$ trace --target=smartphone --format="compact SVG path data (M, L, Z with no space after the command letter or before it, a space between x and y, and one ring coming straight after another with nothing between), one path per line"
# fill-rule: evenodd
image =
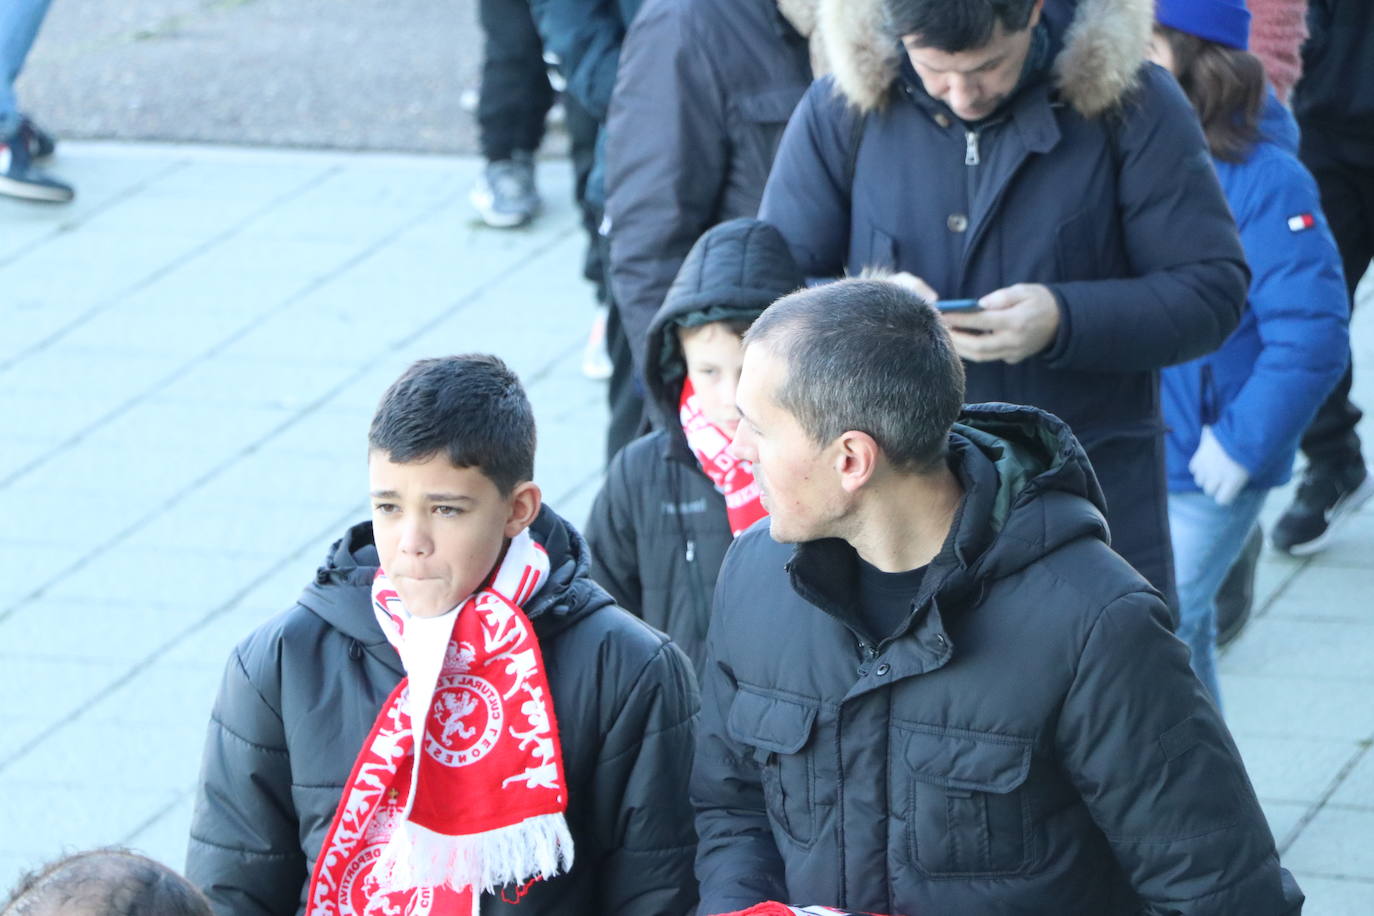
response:
M978 303L978 299L951 299L949 300L937 300L934 304L939 311L946 312L976 312L982 310Z

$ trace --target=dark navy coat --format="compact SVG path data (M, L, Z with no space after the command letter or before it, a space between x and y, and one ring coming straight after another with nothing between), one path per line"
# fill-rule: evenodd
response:
M1031 404L1065 419L1084 444L1106 492L1114 546L1156 585L1169 592L1172 579L1157 372L1215 349L1237 324L1248 277L1239 240L1191 107L1170 74L1141 60L1143 46L1103 51L1124 87L1103 111L1088 116L1082 98L1109 81L1103 74L1069 75L1095 23L1078 19L1124 15L1139 3L1079 4L1073 26L1046 15L1049 64L988 120L968 127L925 93L899 46L868 48L893 60L865 98L839 56L836 78L818 81L799 105L784 135L761 205L760 217L778 226L807 276L832 277L872 268L908 271L924 279L944 298L978 297L1018 282L1047 284L1060 304L1060 332L1046 351L1019 364L968 364L967 400ZM1099 31L1114 35L1114 20ZM1142 23L1148 37L1149 3Z

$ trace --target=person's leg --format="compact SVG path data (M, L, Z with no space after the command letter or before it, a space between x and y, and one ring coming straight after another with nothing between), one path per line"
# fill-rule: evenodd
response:
M1361 193L1361 172L1374 172L1374 165L1358 165L1341 161L1323 142L1319 135L1309 136L1305 131L1302 149L1303 160L1317 181L1324 213L1340 253L1353 310L1356 289L1374 256L1374 215L1367 211L1368 202ZM1349 399L1354 366L1347 366L1346 372L1319 409L1303 438L1302 449L1310 464L1327 469L1363 464L1359 439L1354 431L1363 414Z
M52 139L35 130L25 119L19 110L14 83L23 66L51 0L0 0L0 195L35 201L68 202L75 196L72 187L33 167L33 158L51 153Z
M507 160L516 151L534 153L542 143L546 117L554 98L543 56L542 44L530 11L529 0L479 0L479 20L485 36L478 110L479 140L483 156L490 161Z
M608 463L618 451L646 430L646 407L627 336L624 332L613 296L611 295L606 324L606 346L613 367L608 388L608 403L610 419L607 435L606 459ZM602 236L598 236L602 254L602 263L609 263L608 251L609 240Z
M1264 532L1258 523L1253 525L1240 554L1231 567L1217 594L1217 647L1224 647L1236 638L1250 618L1253 607L1257 566L1263 548Z
M21 121L14 85L35 39L51 0L4 0L0 5L0 137L10 137L18 132Z
M1260 511L1268 491L1261 489L1245 489L1230 506L1220 506L1204 493L1170 493L1168 504L1180 614L1177 636L1190 647L1192 668L1220 708L1221 700L1215 657L1217 591L1231 566L1240 553Z
M1273 527L1270 538L1276 548L1294 555L1307 555L1323 549L1341 520L1374 492L1374 480L1366 469L1356 428L1363 414L1349 399L1354 369L1352 361L1309 425L1301 444L1308 463L1293 501ZM1324 212L1340 252L1353 310L1355 290L1374 256L1374 166L1362 161L1352 161L1340 144L1315 129L1304 129L1301 154L1318 185Z
M541 205L535 181L534 154L543 140L545 119L554 99L543 57L542 44L531 14L528 0L480 0L479 17L486 36L478 115L480 144L487 163L469 198L486 224L499 229L522 226L536 215Z

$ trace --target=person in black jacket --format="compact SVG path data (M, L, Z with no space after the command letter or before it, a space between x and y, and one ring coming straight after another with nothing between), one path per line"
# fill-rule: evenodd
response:
M1341 254L1352 310L1356 290L1374 258L1374 5L1364 0L1311 0L1308 9L1309 39L1302 51L1304 73L1294 93L1294 111L1301 128L1300 158L1316 179L1324 213ZM1301 445L1308 464L1294 499L1273 527L1270 538L1277 548L1295 556L1309 555L1325 548L1338 524L1374 494L1374 475L1367 469L1356 427L1364 414L1350 399L1354 357L1307 430Z
M334 842L336 810L349 813L360 796L352 768L375 743L367 739L408 671L381 622L386 605L372 591L383 564L408 612L401 626L414 633L456 606L454 634L463 628L467 594L497 588L497 573L517 540L547 554L548 569L531 596L523 582L513 598L533 630L554 709L562 767L559 799L575 855L570 871L481 894L480 913L653 915L686 913L696 899L691 867L694 844L686 788L698 694L689 662L664 636L623 611L588 576L587 548L576 530L544 505L530 477L534 446L533 416L518 380L494 357L469 356L417 362L387 393L369 434L373 521L349 528L294 606L250 635L233 651L211 719L191 832L186 872L224 916L317 912L306 900L307 881L338 862L316 859L327 839ZM451 719L460 739L490 727L491 713L480 719ZM520 753L527 752L522 715L509 722ZM365 836L394 829L379 816L368 823ZM502 754L513 753L499 724L492 738ZM460 672L471 668L460 650L452 660ZM476 769L449 754L445 766ZM350 785L348 808L340 809L341 796ZM447 799L440 810L464 811Z
M1284 869L1234 742L1193 672L1159 593L1108 546L1101 491L1082 449L1064 423L1037 409L1004 404L962 405L963 368L935 312L903 285L877 280L846 280L791 295L770 307L749 330L738 394L742 422L733 449L754 465L770 515L735 541L720 573L709 637L691 795L697 810L700 915L736 911L765 900L902 914L1199 914L1263 916L1300 912L1302 894Z
M1027 403L1062 417L1083 443L1102 481L1115 548L1167 596L1174 590L1157 371L1214 350L1237 325L1248 281L1243 251L1190 105L1170 74L1144 60L1154 18L1152 0L821 0L820 28L834 76L815 83L788 124L758 214L781 229L806 275L827 278L872 268L911 273L929 298L979 298L982 309L946 318L967 368L969 400Z
M733 402L742 353L741 334L767 306L804 283L781 236L768 224L742 217L711 228L693 246L649 331L643 359L651 401L658 414L657 430L634 441L614 458L593 507L585 532L592 551L592 575L622 606L668 634L700 668L716 575L733 535L726 500L690 444L681 419L684 383L690 378L697 397L710 397L708 409L723 436L732 437L739 419Z
M690 247L707 228L728 219L755 216L771 165L789 116L812 81L812 55L808 39L815 27L816 0L646 0L625 38L606 127L606 207L610 246L610 277L619 316L646 387L654 383L643 358L650 326Z

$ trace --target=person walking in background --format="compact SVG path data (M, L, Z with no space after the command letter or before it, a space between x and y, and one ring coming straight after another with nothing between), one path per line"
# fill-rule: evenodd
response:
M555 100L542 43L531 12L530 0L479 0L479 17L484 33L484 57L477 113L484 168L468 197L485 224L493 228L517 228L528 224L543 208L536 181L536 155L545 135L546 118ZM574 176L574 195L588 240L582 276L594 285L597 309L583 359L583 373L593 378L606 378L610 373L604 338L608 295L599 232L602 207L587 200L588 184L595 161L598 124L572 96L564 95L562 102Z
M55 141L20 111L14 85L36 37L51 0L5 0L0 5L0 194L20 199L49 202L68 202L74 198L74 188L36 167L35 162L49 157L55 150Z
M650 327L689 249L707 228L733 218L754 217L786 122L812 80L816 0L647 0L626 36L606 128L607 227L610 245L610 272L616 307L640 376L649 388L655 384L642 360Z
M980 297L977 309L946 315L956 347L967 362L969 399L1031 404L1063 418L1082 442L1103 485L1114 547L1168 597L1174 591L1157 370L1216 349L1238 322L1248 278L1239 239L1190 106L1171 77L1144 60L1153 20L1152 0L1045 3L1027 0L822 0L822 32L833 76L813 85L788 125L763 197L760 217L778 226L807 276L830 277L876 268L910 273L929 298Z
M1310 0L1308 17L1309 39L1303 50L1303 75L1294 92L1293 106L1301 132L1300 157L1317 182L1323 210L1341 255L1350 306L1355 307L1355 292L1374 255L1374 4L1366 0ZM1366 466L1356 428L1363 414L1350 400L1354 366L1348 350L1346 371L1317 412L1301 441L1307 465L1296 495L1273 528L1270 539L1276 548L1296 556L1313 554L1326 546L1342 519L1374 494L1374 477Z
M743 353L742 334L773 301L799 288L804 280L776 228L756 220L736 219L711 228L694 244L649 331L642 363L658 429L632 442L612 460L585 531L592 553L592 576L625 608L669 635L701 671L712 597L720 565L734 537L765 514L758 499L758 486L748 465L730 458L726 450L740 423L734 397Z
M1246 51L1249 17L1242 0L1159 0L1151 58L1174 74L1197 111L1252 272L1248 304L1239 326L1215 353L1162 371L1162 390L1170 491L1169 510L1181 620L1177 635L1191 648L1193 668L1220 706L1220 692L1215 663L1217 592L1257 519L1269 490L1288 481L1302 432L1346 366L1348 308L1339 255L1323 217L1317 187L1296 156L1297 128L1290 113L1267 88L1261 61Z

